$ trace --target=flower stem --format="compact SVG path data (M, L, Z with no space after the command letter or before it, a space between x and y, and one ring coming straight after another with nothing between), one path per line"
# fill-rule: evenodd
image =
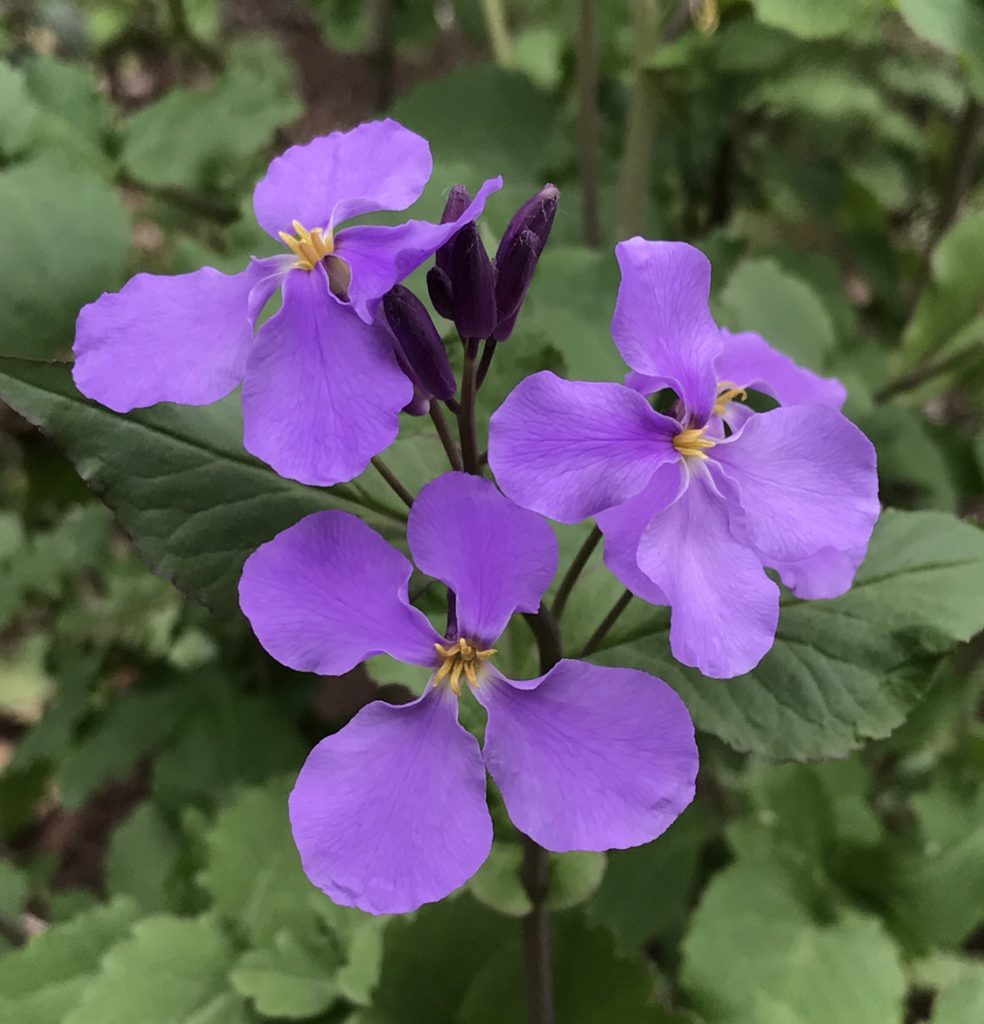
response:
M564 609L576 582L602 537L601 529L595 526L575 556L559 587L551 609L555 619L559 620L563 613Z
M500 67L507 68L511 65L512 49L512 43L506 20L504 7L501 0L481 0L481 5L491 47L495 61Z
M600 134L598 104L598 76L599 58L597 32L597 0L580 0L577 50L579 165L582 200L583 241L587 246L598 247L601 241L599 176L600 170Z
M385 464L379 456L374 456L370 461L380 475L394 492L408 508L412 507L414 499L410 492L406 489L395 475Z
M478 343L477 339L466 339L465 344L465 354L461 387L461 401L458 417L459 435L461 443L463 469L466 472L477 475L481 473L478 463L475 416L476 366Z
M548 852L524 835L523 858L520 874L525 889L533 905L533 909L523 920L523 937L524 959L526 970L528 1018L529 1024L555 1024L551 951L550 915L546 902L550 879L550 862Z
M450 427L438 403L431 401L429 413L449 460L451 467L456 471L462 471L461 453L452 435Z
M485 342L480 362L478 367L476 379L476 390L480 389L489 371L497 346L497 341L492 338L488 338Z
M620 597L578 654L577 658L584 658L598 649L601 643L612 627L632 600L633 596L632 591L626 590Z

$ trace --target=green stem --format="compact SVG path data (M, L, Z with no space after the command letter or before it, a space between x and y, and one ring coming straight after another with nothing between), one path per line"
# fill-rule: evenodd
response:
M465 354L461 386L461 401L458 417L459 435L461 444L463 468L465 472L477 475L481 474L478 459L475 417L476 361L478 346L478 339L466 339L465 344Z
M450 427L439 404L432 400L430 404L429 414L446 453L450 464L453 470L459 471L463 469L461 454L453 438Z
M559 587L551 609L555 619L560 620L573 588L591 556L603 536L601 530L595 526L575 556Z
M504 8L501 0L481 0L482 9L490 44L496 64L506 69L511 66L512 56L512 44L506 20Z
M626 589L577 655L579 659L584 658L597 650L605 637L632 600L633 596L631 591Z
M873 399L877 402L883 402L900 394L913 390L936 377L960 367L966 362L971 362L979 358L984 348L984 339L974 346L960 351L936 363L919 366L890 382L874 394Z
M413 506L414 499L411 493L406 489L395 475L386 465L379 456L375 456L371 459L371 463L383 479L400 499L408 508Z

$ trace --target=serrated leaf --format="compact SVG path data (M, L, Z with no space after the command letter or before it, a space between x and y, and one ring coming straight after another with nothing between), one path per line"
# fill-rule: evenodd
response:
M877 920L847 910L829 924L817 925L781 876L767 861L739 862L714 877L692 919L683 948L682 983L709 1024L829 1024L832 1020L842 1024L902 1024L906 986L898 951Z
M110 891L131 896L146 913L164 910L168 904L168 889L179 852L179 847L174 834L154 805L149 801L140 805L113 833L106 861L106 884Z
M736 749L782 759L807 760L842 756L868 739L885 737L897 727L929 687L933 663L959 641L966 641L984 626L984 589L979 585L984 566L984 532L945 513L887 511L877 525L868 555L850 592L833 601L784 600L775 645L753 672L733 680L709 680L675 662L668 653L668 613L640 605L614 629L593 659L605 664L637 667L666 679L683 696L699 728L715 734Z
M116 946L103 958L99 972L86 987L78 1004L65 1018L63 1024L189 1024L246 1024L251 1018L242 1000L228 988L227 975L233 960L233 950L229 940L214 921L204 918L193 920L160 915L143 919L134 926L131 937Z
M196 408L165 405L121 416L83 398L74 387L67 364L46 364L24 360L0 359L0 397L62 446L84 480L112 507L152 569L219 611L228 613L238 608L237 585L243 561L257 546L310 512L331 507L356 512L376 528L392 531L404 518L371 468L365 479L327 490L308 487L282 478L243 451L240 407L236 396L214 406Z

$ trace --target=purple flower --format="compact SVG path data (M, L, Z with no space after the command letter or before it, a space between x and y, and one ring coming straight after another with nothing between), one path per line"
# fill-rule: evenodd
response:
M410 511L407 540L419 570L444 582L456 596L456 625L443 637L407 600L411 563L358 518L335 510L310 515L257 550L246 562L240 586L241 605L263 646L282 663L297 670L337 676L378 652L433 669L432 683L420 699L402 706L373 702L311 752L291 796L289 818L308 878L338 903L374 913L405 912L450 894L479 868L491 850L492 826L486 803L485 769L490 772L517 827L548 849L559 851L622 848L645 843L662 833L692 800L698 759L691 720L682 701L667 684L642 672L563 660L540 679L509 681L494 668L494 645L515 610L535 611L557 567L557 544L550 526L538 516L514 505L487 481L453 472L425 486ZM469 688L489 715L483 749L457 722L457 695Z
M179 276L136 275L119 293L105 294L81 311L76 327L74 380L81 392L120 413L164 401L193 405L213 403L243 383L244 446L284 476L317 486L350 480L397 437L399 412L412 398L412 386L396 362L391 334L375 316L383 294L425 261L460 228L480 215L488 195L501 187L501 178L490 179L455 220L440 224L411 220L398 226L337 226L351 217L375 211L405 209L420 196L433 170L428 142L391 120L382 120L295 146L274 160L253 194L258 223L290 251L284 255L252 260L243 272L231 276L209 267ZM282 290L282 307L253 335L258 314L277 290Z
M712 677L730 677L751 670L772 646L778 619L780 591L764 570L771 566L799 597L834 597L848 589L865 552L879 509L874 447L838 410L845 396L842 386L801 369L755 334L732 335L716 326L709 309L710 265L702 253L687 244L633 239L615 248L623 276L612 326L616 344L631 369L627 384L568 382L544 371L522 381L492 418L489 461L504 492L523 506L569 523L594 515L605 536L605 563L627 588L650 603L672 606L670 642L674 658ZM770 393L784 405L757 415L739 404L747 387ZM644 395L667 387L679 396L667 416L654 411Z

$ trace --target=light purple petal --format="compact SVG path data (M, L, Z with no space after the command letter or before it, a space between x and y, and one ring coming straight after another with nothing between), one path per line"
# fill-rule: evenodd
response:
M684 465L679 463L661 467L641 493L623 504L600 513L595 520L605 536L604 561L610 572L637 596L654 605L669 605L669 601L660 588L638 567L638 550L641 536L653 515L672 504L689 482L689 474Z
M727 474L731 529L734 536L760 552L767 564L799 561L828 547L845 552L866 546L879 513L875 451L871 443L857 427L833 408L819 405L785 406L750 418L732 441L717 445L711 456Z
M662 386L672 387L683 400L694 425L703 426L712 411L716 393L715 361L721 349L720 332L709 310L711 267L704 253L685 243L648 241L637 236L615 246L622 277L612 327L614 340L627 364L639 373L660 379Z
M554 851L620 849L647 843L665 831L693 799L698 763L693 724L682 699L661 679L633 669L599 667L580 661L562 660L542 679L515 683L493 675L474 692L489 713L483 755L515 826L544 847Z
M558 547L551 525L534 513L520 508L497 490L491 482L461 473L449 473L429 483L419 494L410 512L406 536L415 562L421 571L442 581L456 593L459 633L490 645L501 634L514 610L535 612L557 569Z
M427 141L390 119L361 124L348 132L336 132L290 148L274 160L254 191L254 208L258 223L275 239L281 231L293 234L292 221L296 219L308 230L331 227L351 217L374 211L407 209L420 196L431 174L432 161Z
M319 266L312 271L292 270L284 280L282 308L259 329L247 364L243 391L244 437L246 449L272 466L280 475L309 484L326 486L350 480L362 472L372 457L386 448L398 435L400 410L412 399L412 385L397 363L390 335L384 328L364 324L351 309L331 296L324 270Z
M723 346L716 363L718 382L728 382L740 388L753 388L771 395L784 405L803 404L823 404L840 409L846 399L846 390L838 379L824 378L797 364L787 355L775 349L761 336L752 332L733 333L722 329Z
M479 869L491 850L492 825L486 802L485 771L477 741L457 723L457 702L448 687L430 688L417 702L397 707L377 701L362 709L345 728L321 741L309 755L290 797L289 808L294 839L307 877L336 903L375 914L404 913L449 895Z
M119 293L107 293L82 309L77 320L73 377L81 393L120 413L166 401L192 405L210 404L225 396L241 382L253 335L248 308L249 292L270 273L270 260L253 260L243 272L230 276L210 267L179 276L135 275Z
M576 522L637 495L661 465L680 458L671 441L681 428L675 421L654 411L642 395L616 383L568 382L545 370L521 381L490 419L489 463L505 493L522 505L563 522Z
M867 552L867 544L848 551L825 548L813 556L796 562L784 562L774 561L767 563L778 570L784 584L791 589L796 596L803 599L831 599L842 595L850 589L855 575Z
M348 296L354 308L366 322L371 322L383 295L427 260L465 224L474 221L482 214L488 196L502 188L501 176L484 182L473 200L456 220L439 224L416 220L411 220L397 226L370 225L349 227L337 235L335 253L351 268L351 281L348 287Z
M427 665L435 661L434 644L441 639L423 614L408 604L407 587L412 571L411 562L357 517L337 510L313 513L259 547L245 562L239 586L240 605L261 644L275 659L295 670L327 675L340 675L368 657L384 652L404 662Z
M750 671L772 646L778 620L779 588L768 578L755 551L735 541L729 529L727 504L715 489L705 465L700 467L678 500L652 517L642 532L638 552L639 568L662 590L671 605L670 647L676 660L699 669L704 675L726 679Z

